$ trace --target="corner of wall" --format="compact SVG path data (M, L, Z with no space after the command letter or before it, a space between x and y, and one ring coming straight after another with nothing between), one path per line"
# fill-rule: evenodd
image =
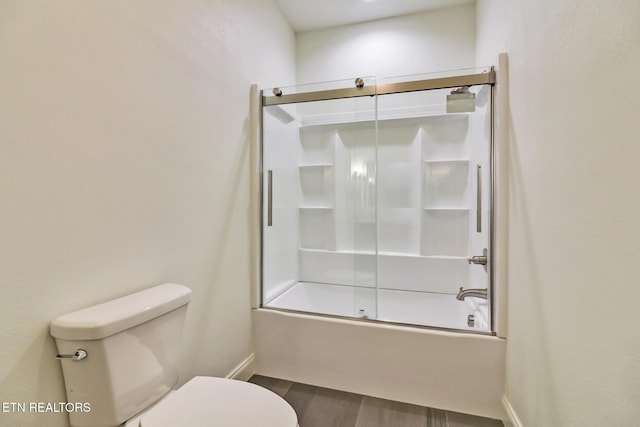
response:
M244 381L246 381L254 375L256 371L255 366L255 357L253 353L252 353L229 373L224 378L230 379L234 379Z
M502 403L508 418L503 421L506 427L524 427L518 416L515 410L506 396L503 396Z

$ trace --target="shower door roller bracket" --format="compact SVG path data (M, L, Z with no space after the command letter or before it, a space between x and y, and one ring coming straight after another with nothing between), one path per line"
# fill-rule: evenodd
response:
M488 258L488 252L487 248L483 248L483 254L480 256L474 256L468 259L468 263L471 264L479 264L484 266L486 271L487 262Z

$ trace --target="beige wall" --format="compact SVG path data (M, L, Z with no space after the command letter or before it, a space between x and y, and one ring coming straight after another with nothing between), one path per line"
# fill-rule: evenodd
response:
M271 1L255 0L123 1L35 1L5 0L0 2L0 198L0 401L33 402L65 401L65 395L54 343L48 333L48 321L61 314L167 281L183 283L194 290L186 327L183 381L196 374L225 375L252 353L250 327L249 147L248 142L249 87L254 82L264 87L295 80L293 33ZM0 414L0 425L65 426L66 416Z
M297 82L301 84L321 82L340 79L350 79L360 76L390 77L475 67L475 6L472 4L458 7L442 9L361 23L296 34L296 43Z
M640 74L640 5L636 0L598 1L566 0L520 1L479 0L477 6L477 63L494 62L498 52L505 51L509 53L510 103L508 280L509 284L506 396L523 426L636 426L640 417L640 330L638 323L640 236L640 120L640 87L634 82Z

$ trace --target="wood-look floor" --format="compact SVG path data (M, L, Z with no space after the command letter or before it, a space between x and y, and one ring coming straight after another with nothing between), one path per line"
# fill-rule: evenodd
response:
M497 420L454 412L424 407L366 396L257 375L254 375L249 381L271 390L284 398L293 407L297 414L300 427L503 427L503 423Z

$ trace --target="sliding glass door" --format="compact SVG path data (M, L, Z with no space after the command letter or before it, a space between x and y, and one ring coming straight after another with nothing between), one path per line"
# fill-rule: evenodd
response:
M376 251L376 96L368 96L272 105L264 107L263 152L263 207L263 306L348 317L376 318ZM283 96L307 91L318 91L320 84L313 87L281 88ZM354 80L329 83L332 88L353 87ZM363 86L375 88L374 79L362 79Z
M376 82L373 78L265 91L263 114L263 249L262 303L264 307L346 317L481 332L491 332L490 248L491 222L491 82L486 73L476 73L469 81L473 84L437 89L431 88L443 81L465 82L456 75L453 80L423 76L413 86L397 79Z

